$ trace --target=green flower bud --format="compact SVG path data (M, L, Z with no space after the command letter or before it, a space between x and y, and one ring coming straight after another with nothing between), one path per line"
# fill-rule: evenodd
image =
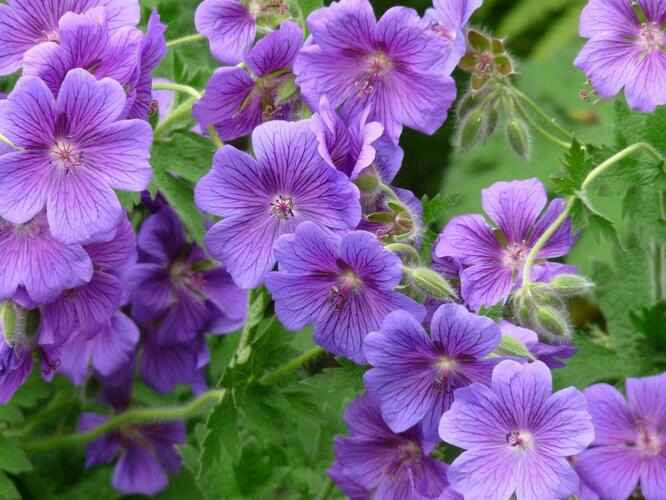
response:
M520 157L525 160L529 158L531 146L529 131L524 122L514 117L508 121L506 128L506 138L513 151Z
M2 327L5 341L10 344L13 338L16 333L16 324L17 320L16 315L16 311L12 302L5 302L0 310L2 315Z
M548 285L552 291L561 296L568 297L582 295L587 293L594 287L594 283L582 276L571 274L563 274L555 277Z
M486 113L480 108L469 114L464 120L459 133L458 142L461 149L465 151L471 150L485 138L486 124Z
M500 356L515 356L524 358L532 361L536 359L522 342L512 337L503 335L499 344L493 354Z
M457 297L456 293L445 279L435 271L427 268L403 268L406 272L409 281L413 287L422 293L437 299L449 299Z
M541 306L536 309L536 320L539 326L537 333L559 338L570 338L571 334L571 329L565 315L557 309L547 306Z
M484 137L487 138L491 136L494 132L496 128L499 121L499 113L496 106L491 106L488 110L486 118Z
M365 193L373 193L377 191L379 187L379 181L376 176L370 175L361 175L354 180L354 184L359 188L359 190Z

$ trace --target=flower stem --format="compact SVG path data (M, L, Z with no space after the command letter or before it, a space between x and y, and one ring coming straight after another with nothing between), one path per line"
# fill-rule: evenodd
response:
M618 162L642 149L656 160L663 161L664 158L654 147L647 143L643 142L639 142L629 146L607 159L592 170L586 177L581 186L581 192L586 193L591 183L610 167Z
M178 38L167 42L167 47L170 48L180 45L199 41L204 40L205 37L202 35L197 33L195 34L189 35Z
M402 252L408 255L414 259L414 262L419 263L420 261L420 256L418 252L411 246L406 244L400 243L392 243L385 245L385 249L389 251L394 253L398 253Z
M198 100L202 98L202 94L195 89L189 86L175 83L165 82L157 82L152 85L153 90L169 90L189 95L194 98Z
M574 137L574 135L563 127L558 124L555 119L551 117L538 106L534 101L521 91L509 83L509 89L514 96L525 104L543 120L551 126L555 130L571 141Z
M224 145L214 125L209 125L207 128L208 133L211 140L216 147L218 149L223 147Z
M310 360L325 352L323 348L317 346L284 364L275 370L262 377L260 383L268 385L296 370Z
M0 133L0 143L3 143L12 148L17 150L21 150L22 148L16 145L9 139L7 137Z
M167 117L164 121L155 128L154 134L154 138L157 139L164 135L168 128L176 122L188 116L191 112L192 106L196 103L197 99L193 97L184 102L180 105L171 113Z
M567 199L566 206L562 212L544 232L531 249L524 263L522 277L523 282L522 287L525 288L531 283L530 276L531 269L540 251L559 227L567 218L571 210L576 199L576 196L572 196Z
M532 128L544 138L549 141L556 145L561 147L567 150L571 148L571 143L563 141L548 132L535 121L530 115L523 107L521 103L517 103L519 111L528 122Z
M75 446L85 444L101 436L106 433L132 423L147 422L166 420L179 420L191 417L202 411L207 406L220 400L226 391L222 390L212 390L200 396L183 406L155 408L145 408L130 410L108 420L97 427L86 432L78 434L37 439L25 441L21 445L25 451L38 451L69 446Z

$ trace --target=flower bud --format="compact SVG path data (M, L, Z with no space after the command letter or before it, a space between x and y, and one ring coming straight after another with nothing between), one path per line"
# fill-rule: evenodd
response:
M514 117L507 122L506 131L506 135L507 141L516 154L523 159L528 159L531 148L531 143L528 129L524 122Z
M415 289L424 294L437 299L449 299L457 297L456 293L447 281L443 277L433 270L426 268L403 268L407 275L409 281Z
M553 292L561 296L568 297L582 295L587 293L594 287L594 283L582 276L571 274L563 274L555 277L548 285Z
M461 149L465 151L469 151L482 141L485 137L486 125L486 113L480 108L469 114L464 120L461 128L459 134L458 142Z
M37 332L40 324L40 314L38 309L26 309L11 301L4 303L1 309L3 334L6 341L13 344L20 342L24 343L33 338Z
M536 359L522 342L510 336L502 335L500 343L495 350L493 354L500 356L512 356L521 357L533 361Z
M555 308L547 306L541 306L536 309L536 320L538 324L537 333L557 338L570 338L571 334L571 329L566 317L562 312Z
M484 137L487 138L491 136L494 132L496 128L499 121L499 113L496 106L491 106L488 110L486 118L485 127Z
M2 327L5 341L10 344L16 332L16 312L14 306L12 302L5 302L0 310L2 315Z
M378 178L373 175L361 175L354 180L354 184L359 188L359 190L365 193L373 193L377 191L379 187L379 182Z

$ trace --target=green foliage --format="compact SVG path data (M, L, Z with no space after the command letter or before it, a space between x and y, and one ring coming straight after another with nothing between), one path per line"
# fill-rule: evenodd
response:
M32 466L26 455L19 447L17 442L0 434L0 499L4 499L11 500L20 498L20 497L13 483L6 474L17 474L31 470Z

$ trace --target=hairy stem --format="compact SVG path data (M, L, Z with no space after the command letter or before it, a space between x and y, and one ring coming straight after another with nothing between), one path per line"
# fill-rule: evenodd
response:
M261 382L263 384L271 384L298 369L307 362L326 351L322 348L317 346L289 361L273 371L262 377Z
M559 146L567 150L570 149L571 145L570 143L559 139L545 130L544 128L540 126L522 106L521 103L517 103L517 108L521 115L525 118L532 128L534 130L540 135L547 140L558 146Z
M204 35L198 34L187 35L167 42L167 47L170 48L180 45L200 41L205 39Z
M225 390L212 390L203 394L185 405L181 406L154 408L145 408L129 410L110 419L95 428L83 433L23 441L21 445L26 451L38 451L69 446L75 446L85 444L109 432L129 424L136 423L171 420L179 420L191 417L199 413L209 405L218 401L223 397Z
M576 198L572 196L567 199L566 206L562 212L544 232L531 249L524 263L522 276L523 282L522 288L528 287L531 282L530 277L531 269L540 251L568 216L572 208Z
M182 119L186 118L191 113L191 109L198 99L193 97L184 102L180 105L171 113L167 117L164 121L155 128L154 134L154 138L157 139L163 136L170 126Z
M219 135L214 125L209 125L207 128L208 133L210 138L213 143L218 149L224 146L224 144Z
M165 82L157 82L152 85L153 90L169 90L189 95L194 98L198 100L202 98L202 94L195 89L189 86L175 83Z
M558 124L555 119L551 117L538 106L532 99L509 83L510 92L520 101L521 101L541 118L546 123L570 141L574 138L574 134Z
M402 252L408 255L413 258L416 263L420 263L420 256L418 252L411 246L406 244L400 243L392 243L385 245L385 249L389 251L394 253L398 253Z

